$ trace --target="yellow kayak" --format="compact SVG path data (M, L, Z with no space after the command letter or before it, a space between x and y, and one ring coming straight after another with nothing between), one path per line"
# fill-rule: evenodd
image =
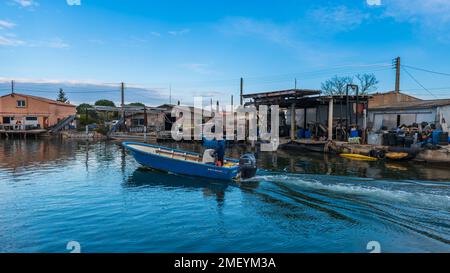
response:
M370 161L377 161L378 159L374 157L367 156L358 154L340 154L341 157L347 158L355 160Z
M409 155L408 153L396 152L390 152L385 154L386 158L394 160L398 160L403 159L408 157Z

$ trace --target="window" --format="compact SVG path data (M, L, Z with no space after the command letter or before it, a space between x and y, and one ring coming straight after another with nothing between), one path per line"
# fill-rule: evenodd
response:
M39 119L36 117L26 117L26 120L29 121L36 121Z
M132 126L143 126L144 124L144 119L132 119Z
M26 103L25 100L17 100L17 107L22 108L26 107Z

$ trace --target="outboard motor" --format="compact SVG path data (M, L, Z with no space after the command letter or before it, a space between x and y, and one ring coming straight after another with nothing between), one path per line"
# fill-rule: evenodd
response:
M244 154L240 159L239 163L240 169L241 178L244 179L248 179L254 177L256 174L257 169L255 156L252 154Z

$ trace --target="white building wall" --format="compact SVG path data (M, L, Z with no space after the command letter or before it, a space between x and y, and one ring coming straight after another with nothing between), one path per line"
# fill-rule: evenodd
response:
M436 108L432 109L422 109L400 110L388 110L384 111L370 110L369 108L369 113L368 117L369 121L369 126L375 130L379 130L381 127L385 126L389 129L396 128L397 126L398 116L400 116L400 125L404 124L408 126L414 123L418 123L419 124L423 122L434 123L438 123L437 109ZM450 107L448 110L450 114Z
M440 107L437 109L438 119L441 115L444 119L446 128L443 128L443 131L450 131L450 105L448 106Z

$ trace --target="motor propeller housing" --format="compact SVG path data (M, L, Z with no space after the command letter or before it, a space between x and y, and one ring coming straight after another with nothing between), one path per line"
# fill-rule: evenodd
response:
M254 177L256 174L257 168L256 159L254 155L255 154L245 154L240 157L239 165L240 167L240 175L242 179L248 179Z

